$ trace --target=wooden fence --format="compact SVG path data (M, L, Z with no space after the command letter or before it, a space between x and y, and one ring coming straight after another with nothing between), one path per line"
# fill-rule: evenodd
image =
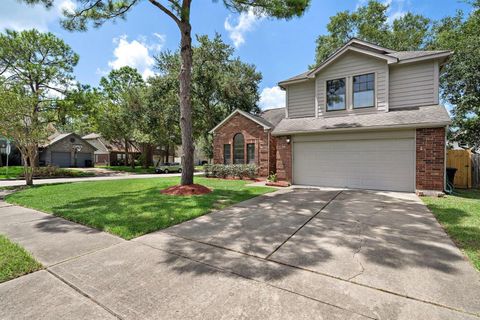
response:
M457 170L455 175L454 184L456 188L472 188L472 176L476 175L471 172L475 171L478 177L478 161L473 171L473 163L472 159L475 158L478 160L480 159L476 157L472 157L472 154L470 150L447 150L447 168L456 168Z

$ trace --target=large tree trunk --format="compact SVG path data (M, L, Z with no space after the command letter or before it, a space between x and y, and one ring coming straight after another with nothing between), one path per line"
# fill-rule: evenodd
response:
M193 158L194 150L192 130L192 116L191 93L191 86L192 50L191 25L187 16L187 20L183 19L179 26L181 34L181 68L179 77L180 83L180 122L183 154L182 159L182 169L181 184L186 185L193 184L194 170L194 163ZM190 1L185 0L184 4L188 1L188 12L190 8Z
M152 144L148 143L143 143L141 144L142 152L142 167L146 169L153 165L153 158L154 148Z
M126 139L124 139L124 165L127 166L128 166L128 140Z

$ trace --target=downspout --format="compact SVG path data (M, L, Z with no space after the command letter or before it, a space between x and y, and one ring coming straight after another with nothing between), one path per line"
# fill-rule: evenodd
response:
M271 156L270 153L271 151L270 146L271 132L270 130L268 131L267 140L268 140L267 143L268 152L267 153L268 160L267 161L267 178L270 174L270 160Z

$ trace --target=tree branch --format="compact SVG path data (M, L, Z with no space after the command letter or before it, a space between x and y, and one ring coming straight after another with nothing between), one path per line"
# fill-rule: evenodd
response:
M180 25L181 22L175 14L170 10L156 0L150 0L148 1L161 10L171 18L174 20L177 25Z

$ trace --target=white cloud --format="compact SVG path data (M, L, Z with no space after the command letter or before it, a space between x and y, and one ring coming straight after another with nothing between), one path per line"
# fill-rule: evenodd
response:
M142 75L144 79L154 75L152 68L154 64L154 60L151 54L161 50L162 49L166 39L165 35L155 33L154 36L157 41L149 42L146 36L141 36L136 40L128 41L126 34L113 39L113 43L117 45L113 52L114 59L108 62L109 67L113 69L117 69L125 66L129 66L137 69ZM99 68L96 73L102 74L106 71Z
M260 95L260 98L259 105L262 110L268 109L285 107L285 91L281 90L279 86L276 86L272 87L267 87L263 89Z
M247 12L242 12L239 17L236 25L232 25L230 21L231 16L227 17L224 23L225 30L229 33L230 38L233 42L235 47L239 48L238 47L245 43L245 33L252 30L258 21L262 20L264 17L260 15L260 16L256 14L252 9Z
M75 3L71 0L60 0L54 1L54 6L47 10L43 5L39 4L35 5L28 5L23 2L20 2L16 0L2 0L0 15L0 31L7 29L13 29L19 31L33 28L43 32L48 31L48 28L51 23L56 23L62 15L64 9L65 10L70 11L75 9Z

